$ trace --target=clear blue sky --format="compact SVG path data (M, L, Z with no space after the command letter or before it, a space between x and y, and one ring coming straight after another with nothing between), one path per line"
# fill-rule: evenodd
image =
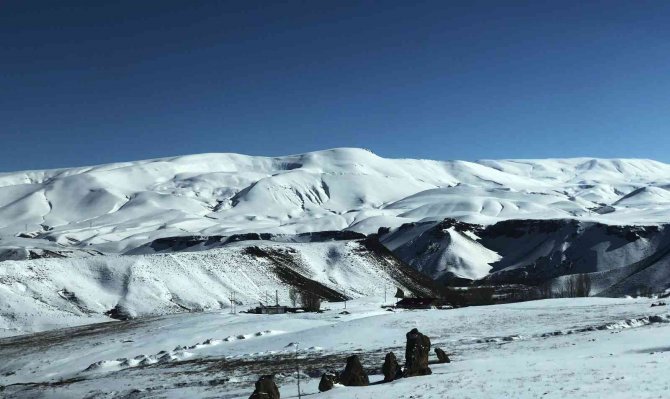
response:
M204 152L234 152L263 155L281 155L342 146L367 147L382 156L451 159L569 157L579 156L652 158L670 162L670 1L662 1L364 1L112 1L60 1L1 0L0 9L0 171L72 166Z

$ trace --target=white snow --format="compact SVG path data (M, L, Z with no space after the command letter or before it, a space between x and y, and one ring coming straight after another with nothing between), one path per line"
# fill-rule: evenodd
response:
M245 242L207 251L131 256L100 256L84 258L44 259L21 261L6 261L0 264L0 336L6 336L111 320L103 314L118 305L130 316L135 317L190 311L229 309L233 292L239 309L245 309L263 303L274 303L276 290L281 303L289 304L288 291L291 286L280 279L274 271L272 262L262 257L254 256L246 252L248 247L276 251L290 257L296 266L288 265L301 275L349 297L380 295L397 287L410 290L391 275L396 268L385 260L373 257L356 241L333 241L320 243L297 243ZM67 300L66 292L73 294L77 300Z
M375 232L380 226L395 227L407 222L453 217L469 222L486 224L505 219L575 218L615 224L653 224L666 222L670 216L670 165L650 160L612 159L488 160L475 162L385 159L365 150L343 148L275 158L227 154L206 154L69 169L0 173L0 246L5 250L4 257L18 256L10 251L34 248L81 251L93 249L107 253L123 253L159 237L183 235L227 235L246 232L298 233L312 231L351 229L366 233ZM609 213L591 211L603 207L612 207Z
M394 350L402 363L405 332L415 327L430 337L434 347L440 347L451 353L452 364L432 365L433 375L399 380L393 383L363 387L340 387L318 396L326 398L441 398L445 395L468 398L512 397L651 398L665 397L669 388L666 376L670 352L666 338L670 332L670 309L666 306L650 308L650 299L615 299L595 298L547 300L513 304L444 310L386 312L379 307L384 300L379 297L367 297L347 302L348 315L341 315L343 304L325 304L330 309L321 314L253 315L219 313L177 314L139 321L111 323L0 340L0 355L5 360L0 366L5 392L10 397L127 397L135 388L137 395L172 398L203 397L247 398L258 375L279 371L278 380L283 398L296 396L294 368L296 348L302 367L302 394L317 393L319 370L328 367L343 368L346 356L357 352L368 370L380 367L385 351ZM371 382L380 381L382 376L372 373ZM65 381L50 387L38 383Z

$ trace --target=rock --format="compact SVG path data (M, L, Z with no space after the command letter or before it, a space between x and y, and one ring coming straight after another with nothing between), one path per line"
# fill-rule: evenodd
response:
M437 346L434 350L437 356L440 363L450 363L450 360L447 354L440 348L437 348Z
M406 347L404 376L407 377L429 375L433 373L428 366L428 359L431 343L429 338L421 333L415 328L406 334L407 340Z
M336 373L330 372L325 372L327 373L323 373L319 384L318 388L320 392L324 392L330 390L334 387L334 384L338 383L339 379Z
M384 375L384 382L390 382L394 380L402 377L402 371L400 365L398 364L396 356L392 351L386 354L384 363L382 367L382 371Z
M255 384L255 390L252 394L249 399L280 399L280 394L274 380L274 375L262 375L259 379Z
M363 368L357 355L353 355L347 358L347 363L344 371L340 375L340 384L347 386L365 386L369 385L369 381L368 377Z

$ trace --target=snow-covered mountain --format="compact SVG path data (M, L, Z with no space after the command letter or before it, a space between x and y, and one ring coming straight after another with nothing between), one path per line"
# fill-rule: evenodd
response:
M477 280L535 283L573 273L593 273L599 292L616 295L641 287L667 288L670 280L665 253L670 244L665 223L670 221L670 165L650 160L592 159L441 161L382 158L366 150L343 148L282 157L257 157L232 154L206 154L78 168L0 174L0 260L101 255L145 255L221 248L247 239L292 243L361 239L364 234L378 234L383 244L406 262L437 280Z
M486 226L464 223L449 218L439 222L412 223L384 233L380 237L383 243L402 259L424 273L436 279L454 283L461 283L465 280L481 280L485 283L502 284L517 283L535 285L553 281L559 284L563 275L589 273L593 281L593 294L617 296L647 292L663 292L670 288L670 225L636 226L617 226L569 219L549 220L509 220Z
M3 262L0 267L0 336L47 330L53 328L144 316L209 310L230 309L232 296L242 311L261 302L274 304L276 291L281 304L290 304L289 291L292 287L301 292L312 292L329 301L338 301L365 296L383 296L386 290L390 299L396 287L417 295L435 295L433 281L404 264L374 240L341 240L316 243L298 243L242 242L211 250L162 254L123 256L108 255L69 259L41 259Z
M281 157L257 157L232 154L206 154L77 168L6 173L0 175L0 259L18 259L54 255L48 251L67 254L125 253L159 238L186 235L224 236L252 232L284 234L345 229L372 234L380 227L394 228L406 223L437 221L448 218L485 225L508 219L574 219L611 224L655 224L670 221L670 165L650 160L559 159L553 160L441 161L382 158L366 150L345 148ZM457 245L470 245L455 234L451 239ZM494 259L496 255L487 253L486 259Z

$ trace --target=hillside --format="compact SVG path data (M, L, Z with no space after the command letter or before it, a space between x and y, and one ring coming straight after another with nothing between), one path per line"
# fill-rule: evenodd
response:
M397 287L418 295L431 295L432 281L409 268L381 247L368 240L348 240L322 243L242 243L207 251L128 256L102 256L68 259L43 259L3 262L0 267L0 335L12 335L61 327L143 316L151 316L182 312L196 312L223 309L230 312L232 292L239 310L257 306L259 302L274 303L276 290L281 304L289 304L289 291L292 287L317 294L326 300L334 301L388 293L389 300Z
M359 240L376 233L386 247L418 271L442 282L518 283L539 284L549 281L560 285L562 276L578 273L592 274L595 294L619 296L652 289L659 292L670 288L669 260L670 240L665 224L670 218L670 165L650 160L601 159L487 160L477 162L385 159L365 150L343 148L282 157L258 157L233 154L206 154L77 168L0 174L0 261L32 259L34 263L19 264L2 262L0 272L15 280L0 279L3 296L34 284L24 268L45 264L44 279L53 285L43 289L52 297L65 287L54 283L79 269L111 262L114 273L140 275L144 290L161 299L150 305L164 310L220 307L235 281L220 282L222 269L208 272L219 287L201 298L189 300L189 294L164 288L178 283L163 280L185 258L202 266L232 263L218 258L241 246L305 244L299 252L315 251L306 268L333 261L323 249L330 240ZM98 315L125 301L119 287L105 301L88 301L74 290L86 309ZM337 286L330 287L343 295L358 275L350 270L333 278ZM179 281L192 281L191 271L174 276ZM84 277L96 281L108 279L97 272ZM41 306L31 302L15 308ZM249 261L249 270L255 270L256 261ZM57 261L64 257L87 260ZM245 289L251 299L259 294ZM141 255L148 256L123 258L118 255ZM114 285L124 279L115 275ZM106 293L109 288L94 284Z
M438 280L457 284L471 279L484 284L526 284L537 285L552 281L558 287L561 283L561 276L582 273L590 274L593 284L593 294L609 296L636 295L650 290L657 293L670 289L670 230L667 225L637 226L617 226L569 219L549 220L508 220L489 225L468 224L451 219L441 221L407 224L380 235L381 241L401 258L418 270Z
M223 236L253 232L284 234L346 229L372 234L380 227L397 227L406 223L454 218L466 222L486 225L508 219L574 219L611 224L656 224L669 220L670 206L667 188L670 184L670 165L650 160L582 159L480 161L476 162L386 159L362 149L336 149L282 157L259 157L231 154L206 154L77 168L6 173L0 175L0 259L21 259L64 254L68 256L98 253L125 253L158 238L185 235Z

